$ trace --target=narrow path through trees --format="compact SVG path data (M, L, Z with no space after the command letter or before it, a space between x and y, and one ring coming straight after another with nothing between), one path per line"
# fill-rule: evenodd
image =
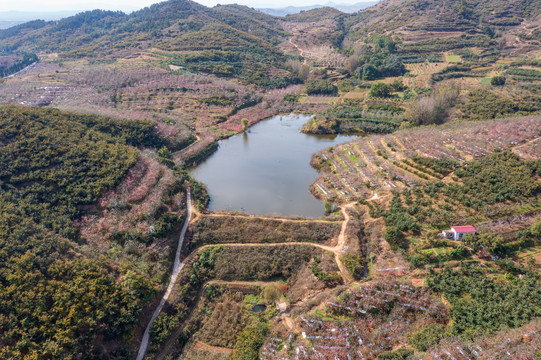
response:
M304 60L303 64L307 64L307 59L305 58L304 57L304 50L299 47L296 43L294 43L292 38L289 38L289 40L290 44L294 46L299 52L301 57L303 57L304 59Z
M185 262L180 262L180 256L186 232L190 221L192 210L191 192L188 189L187 194L187 216L183 225L179 239L176 252L172 275L167 289L162 298L159 304L155 310L145 330L137 356L136 360L143 360L148 346L150 336L150 332L153 322L157 318L170 295L177 279L178 275L184 266Z

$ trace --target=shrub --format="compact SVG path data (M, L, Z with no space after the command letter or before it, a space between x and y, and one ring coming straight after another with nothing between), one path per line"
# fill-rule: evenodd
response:
M337 285L341 283L342 281L341 276L337 273L328 273L322 270L321 269L318 265L318 263L315 258L315 260L310 267L311 270L314 275L319 280L325 283L326 285L327 286L332 287Z
M454 84L449 87L441 87L431 95L425 96L419 98L408 106L404 115L405 119L417 125L439 124L444 121L447 114L447 111L455 105L459 99L460 89L457 85Z
M490 253L495 253L499 247L503 246L503 239L501 235L491 234L493 233L484 234L467 236L464 241L465 244L475 249L480 249L482 248L486 250Z
M180 323L177 317L167 315L166 313L161 313L154 321L151 328L150 335L153 345L160 345L169 338L173 330L177 328L180 324Z
M522 231L521 231L519 235L524 238L528 238L535 239L539 242L541 241L541 220L537 220L535 223L526 229Z
M409 344L417 350L422 351L426 351L433 345L437 344L443 336L445 330L445 326L441 324L432 324L430 325L422 326L416 331L408 334L407 338Z
M286 102L297 103L300 97L300 96L296 94L289 94L285 95L283 100Z
M372 65L368 64L363 66L360 69L360 77L364 80L372 80L376 79L378 75L378 71L376 67Z
M354 86L351 80L349 79L344 79L339 81L338 81L337 85L340 91L346 93L354 90Z
M483 89L477 89L470 92L468 101L459 108L464 112L464 116L473 120L480 120L498 118L515 112L517 109L514 103L511 99L496 94L490 91Z
M259 350L263 344L268 331L268 327L264 323L260 323L255 326L248 328L241 332L238 338L237 343L235 347L235 352L231 355L230 360L259 360Z
M398 228L393 226L389 226L386 230L384 236L385 239L389 244L393 250L396 250L400 248L404 249L408 247L408 244L406 239L403 233Z
M273 303L277 300L282 296L282 293L278 285L272 283L264 287L262 292L262 296L265 300L265 301L269 303Z
M506 78L503 76L496 76L491 79L491 85L496 86L501 86L505 85L506 81Z
M390 85L386 84L382 82L378 82L372 85L369 94L370 98L371 97L387 98L391 96L393 91L393 87Z
M345 254L341 259L342 262L347 269L353 277L357 280L361 278L364 274L364 270L365 260L362 256L358 255L350 254Z
M402 348L395 351L390 351L382 353L377 356L377 360L407 360L412 358L414 354L414 350Z

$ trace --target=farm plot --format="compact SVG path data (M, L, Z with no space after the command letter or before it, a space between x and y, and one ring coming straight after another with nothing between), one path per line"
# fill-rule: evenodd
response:
M435 74L442 70L447 65L444 63L432 63L427 62L423 63L406 64L406 69L415 77L404 77L404 85L409 87L418 86L428 86L432 74Z
M415 288L410 284L388 283L377 283L354 288L341 294L336 300L328 301L322 309L296 319L300 334L287 333L269 337L264 345L261 353L263 359L281 359L285 358L304 359L372 359L396 346L408 345L406 334L424 325L446 323L448 316L446 308L431 298L430 291L425 288ZM287 357L287 352L295 354Z
M523 158L528 159L539 159L541 156L541 138L536 138L524 144L513 149L513 151Z
M298 100L302 103L311 104L325 104L330 105L337 101L340 97L331 96L327 96L322 95L318 96L307 96L303 97Z
M284 221L280 219L263 219L255 217L225 216L208 216L200 218L193 226L193 236L191 237L190 246L192 248L210 244L241 243L275 243L298 242L309 242L323 244L329 244L331 239L337 238L340 232L341 226L341 222L321 222L299 221Z
M46 62L39 63L23 75L6 79L0 86L0 104L14 104L30 106L49 106L81 113L89 113L125 119L150 120L156 122L160 134L168 138L172 149L179 150L195 140L195 136L190 136L194 131L198 132L199 139L204 138L210 142L217 138L242 130L241 118L247 118L249 125L272 115L294 111L303 112L324 111L335 98L321 98L307 103L282 101L286 95L299 93L301 87L297 85L282 89L270 90L264 93L231 81L214 77L192 74L180 74L151 66L146 61L137 61L125 62L120 59L114 63L91 64L74 61L66 62L61 66Z
M538 267L541 263L541 246L537 246L535 247L529 248L527 251L523 252L518 255L518 258L521 262L526 263L530 261L533 261Z
M426 74L431 75L429 74L435 73L439 71L446 66L442 63L435 63L425 62L423 63L406 64L406 69L414 75L421 75Z
M538 319L529 324L517 329L513 330L506 329L495 334L477 339L475 342L468 342L458 339L446 340L435 349L429 351L423 358L425 360L453 359L457 360L490 359L535 359L538 350L541 348L541 325Z
M313 158L313 165L319 169L322 175L314 184L314 193L321 198L340 202L361 199L377 190L388 190L418 186L435 179L442 179L463 163L494 152L512 148L522 159L541 159L541 135L539 131L541 124L541 116L506 119L487 122L464 122L445 125L438 128L428 127L401 131L391 134L365 137L337 147L319 152Z
M343 55L339 53L331 46L327 46L323 45L309 48L304 50L303 54L305 58L312 62L317 66L332 67L336 68L342 66L347 58Z
M458 63L462 61L461 57L458 55L447 55L447 61L450 63Z
M105 192L100 198L96 207L92 213L83 217L76 223L80 230L80 236L96 251L117 260L127 259L135 266L157 278L167 272L167 258L169 253L170 241L164 239L169 232L181 222L182 206L184 199L182 194L178 192L174 174L172 170L158 162L155 154L146 151L141 153L139 160L128 172L126 177L115 189ZM146 257L153 260L149 262L141 261Z
M27 82L23 84L9 84L5 85L3 90L0 94L0 105L13 104L29 106L47 106L52 104L56 99L61 98L66 94L74 90L74 87L61 84L51 84L43 82Z

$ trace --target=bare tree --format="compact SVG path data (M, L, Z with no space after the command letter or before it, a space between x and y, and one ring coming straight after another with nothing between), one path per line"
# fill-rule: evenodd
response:
M460 85L455 82L451 82L444 86L440 86L433 90L432 95L420 97L408 106L404 115L405 119L417 125L438 124L442 123L447 115L449 109L455 106L458 101L460 93Z
M294 59L291 59L287 60L286 64L292 72L296 74L301 80L306 80L308 77L310 70L310 69L309 65L303 63L299 60Z

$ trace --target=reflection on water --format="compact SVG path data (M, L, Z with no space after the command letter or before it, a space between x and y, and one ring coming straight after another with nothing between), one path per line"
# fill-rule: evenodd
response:
M219 149L205 161L192 170L193 177L206 184L211 198L210 210L241 210L258 214L278 214L288 216L294 215L316 217L324 214L323 203L313 197L309 190L309 186L317 177L317 172L309 164L312 154L324 148L343 143L354 138L354 136L317 136L300 133L301 126L311 117L307 115L282 115L260 122L244 133L219 142Z
M265 305L259 304L254 306L253 306L252 310L254 313L258 313L263 312L265 311L267 307Z

